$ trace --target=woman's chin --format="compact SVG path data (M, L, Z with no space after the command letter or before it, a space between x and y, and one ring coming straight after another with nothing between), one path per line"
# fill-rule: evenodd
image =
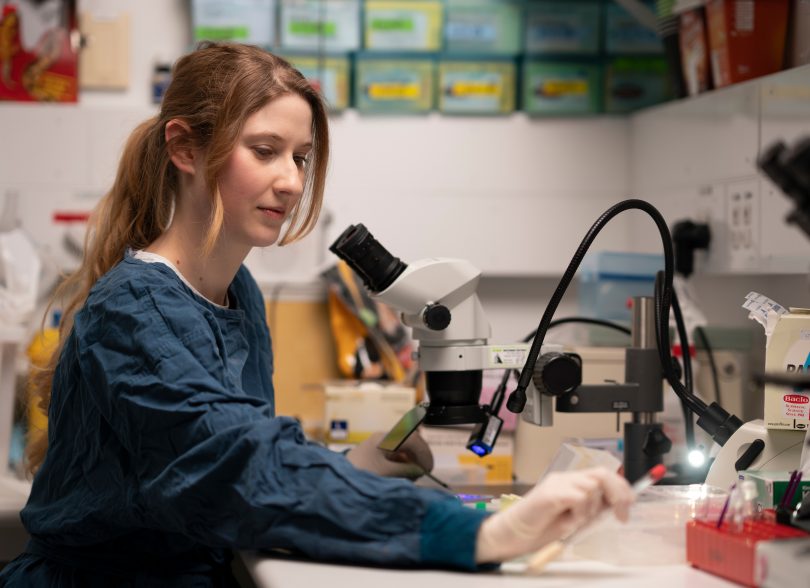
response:
M253 240L253 247L258 248L263 248L268 247L274 245L278 241L279 237L279 233L270 234L266 233L262 235L257 235Z

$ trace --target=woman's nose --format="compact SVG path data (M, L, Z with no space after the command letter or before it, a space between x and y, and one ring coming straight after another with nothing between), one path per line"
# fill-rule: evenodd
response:
M275 183L275 188L280 192L293 196L300 196L303 191L303 172L292 158L284 161L278 173Z

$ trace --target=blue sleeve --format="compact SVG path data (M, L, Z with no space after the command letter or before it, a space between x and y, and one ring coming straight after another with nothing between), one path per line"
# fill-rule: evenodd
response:
M421 489L406 481L382 478L356 469L341 455L306 441L300 428L292 419L273 416L272 405L235 387L224 360L208 322L190 311L188 301L169 293L149 292L89 303L74 323L84 392L108 422L129 455L138 482L131 501L144 526L183 534L212 547L292 549L321 560L403 565L441 565L473 569L475 538L482 514L460 506L455 499L437 491Z

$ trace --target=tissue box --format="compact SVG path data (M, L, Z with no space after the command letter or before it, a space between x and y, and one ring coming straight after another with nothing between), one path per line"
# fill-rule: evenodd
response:
M779 505L785 493L790 477L790 473L785 471L761 471L747 470L739 473L740 479L753 481L757 488L757 503L760 509L771 509ZM810 492L810 481L802 479L789 505L790 508L794 508L804 495Z
M331 443L357 444L376 432L386 432L392 428L404 414L416 404L416 388L395 384L383 384L371 382L361 382L349 380L325 383L325 419L327 427L327 440Z
M778 319L768 340L766 352L765 371L772 373L806 373L810 365L810 309L791 308L789 312L784 314ZM766 428L779 429L806 430L810 424L810 394L806 391L795 391L786 387L766 384L764 391L764 419Z

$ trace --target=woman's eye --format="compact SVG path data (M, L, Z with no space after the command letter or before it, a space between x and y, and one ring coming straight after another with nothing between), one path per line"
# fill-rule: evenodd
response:
M302 168L306 167L308 163L308 157L306 156L295 156L294 159L295 162L297 167Z
M253 150L256 155L261 158L267 158L273 156L273 150L265 147L253 147Z

